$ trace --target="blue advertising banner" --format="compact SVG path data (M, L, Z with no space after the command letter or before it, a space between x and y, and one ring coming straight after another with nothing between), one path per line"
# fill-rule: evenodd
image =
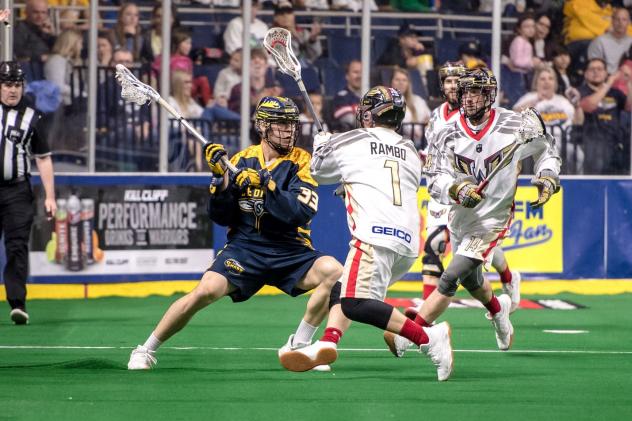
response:
M207 174L181 176L145 175L77 175L56 177L59 198L67 198L71 192L77 192L82 200L94 201L94 258L102 259L75 272L58 262L52 239L55 223L46 221L43 214L42 195L38 194L38 211L33 231L35 257L31 281L37 283L66 282L113 282L141 280L195 279L207 268L214 251L221 248L225 241L225 228L209 222L206 213L206 195L209 178ZM526 278L580 279L585 278L632 278L632 178L562 178L563 188L542 211L532 209L529 204L537 194L527 178L519 180L515 218L503 246L513 267L518 268ZM334 186L320 186L319 212L312 223L312 237L315 247L343 262L346 258L350 239L343 202L333 194ZM144 235L144 229L154 229L134 223L135 208L142 217L144 208L157 208L159 202L162 209L185 210L165 219L158 232ZM152 255L152 271L139 270L137 262L145 262L144 254ZM420 280L421 266L418 262L405 279ZM125 231L125 239L134 238L132 246L111 243L120 237L121 230ZM420 215L425 216L424 199L427 195L423 186L420 190ZM39 177L32 180L36 192L40 187ZM166 243L158 245L152 244L154 236ZM121 268L134 269L116 275ZM105 253L102 257L96 251L96 247ZM4 258L0 248L0 267Z

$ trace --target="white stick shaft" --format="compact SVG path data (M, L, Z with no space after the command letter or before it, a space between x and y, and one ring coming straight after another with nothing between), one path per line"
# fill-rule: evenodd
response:
M319 132L324 132L323 127L313 107L313 105L310 99L303 81L299 77L296 81L300 90L306 105L309 111L312 116L313 120L317 127Z
M187 130L190 133L194 136L196 140L200 142L203 146L210 142L206 139L185 119L180 115L181 114L160 96L157 100L158 104L163 107L179 121ZM230 171L234 173L238 172L238 169L230 162L226 156L222 156L222 161Z

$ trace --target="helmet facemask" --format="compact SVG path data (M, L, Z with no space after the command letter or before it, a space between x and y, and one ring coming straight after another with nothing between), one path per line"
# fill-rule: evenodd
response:
M461 62L447 62L439 68L439 84L442 95L450 105L453 110L459 106L457 91L458 87L458 79L466 74L467 70Z
M280 155L287 155L292 151L298 137L299 127L298 121L292 120L286 120L276 119L271 121L257 120L257 127L263 141L264 141Z
M484 116L490 110L496 99L497 85L496 80L491 71L483 69L471 72L460 78L458 84L457 94L459 106L462 114L467 118L475 122L480 121Z

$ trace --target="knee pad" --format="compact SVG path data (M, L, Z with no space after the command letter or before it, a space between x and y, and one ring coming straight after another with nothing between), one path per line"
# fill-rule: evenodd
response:
M444 271L444 268L441 261L441 256L445 251L447 244L445 234L446 226L441 226L435 228L428 236L425 243L424 250L424 255L422 258L423 267L422 268L422 274L436 277L440 277Z
M385 330L387 326L393 311L393 307L381 301L373 299L343 298L341 300L341 309L345 316L350 319L358 322L372 325L380 329Z
M441 276L437 288L440 293L446 296L450 297L454 296L458 287L458 277L456 274L449 271L445 271Z
M329 309L331 309L334 305L339 304L340 304L341 300L340 296L341 294L341 287L342 285L340 281L337 281L332 288L330 293L329 304Z
M471 292L476 290L482 287L484 279L482 272L482 267L480 266L475 269L467 276L461 281L461 285L466 289Z

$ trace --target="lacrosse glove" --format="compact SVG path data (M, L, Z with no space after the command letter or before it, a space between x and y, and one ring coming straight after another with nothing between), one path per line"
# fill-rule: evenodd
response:
M204 147L205 158L212 173L216 176L222 177L226 173L226 168L222 162L222 157L228 155L222 144L209 143Z
M249 186L266 188L272 191L276 189L276 184L272 178L271 174L266 168L258 171L250 168L243 168L235 176L235 183L239 189L243 191Z
M482 194L477 193L477 186L475 177L470 176L462 179L457 179L455 183L449 188L449 196L459 204L467 208L474 208L484 199Z
M530 202L531 208L540 208L549 200L551 196L560 190L560 183L558 175L554 172L550 170L543 170L538 176L531 181L531 184L538 188L538 200Z

